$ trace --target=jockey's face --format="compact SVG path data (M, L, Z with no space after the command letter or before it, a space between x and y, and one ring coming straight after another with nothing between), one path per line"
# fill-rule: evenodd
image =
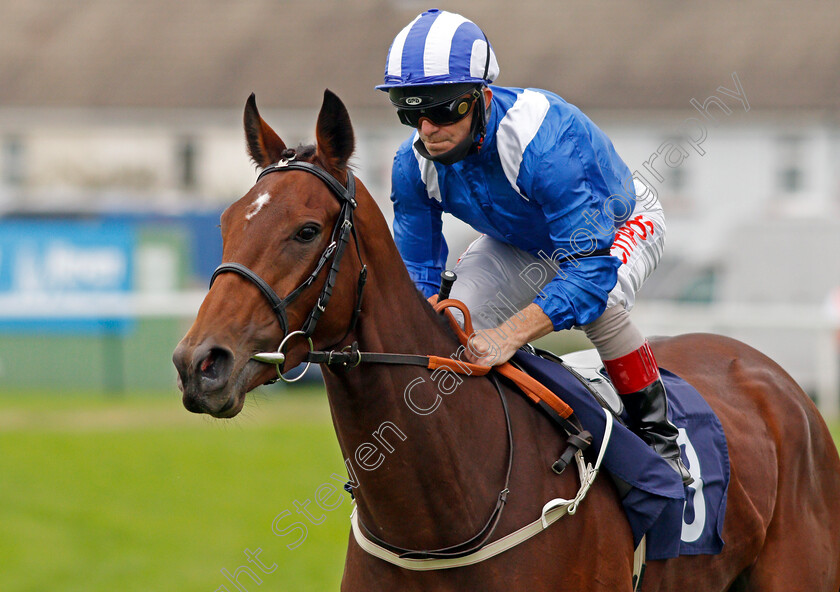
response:
M429 118L421 118L418 128L418 134L430 155L435 156L445 153L452 149L465 139L469 135L472 123L472 118L476 115L472 111L468 116L453 124L443 126L433 123Z
M477 116L475 110L480 107L477 101L472 104L469 115L450 125L440 125L433 122L428 118L421 118L417 129L420 139L431 156L438 156L445 153L454 148L470 134L473 118ZM488 87L483 88L485 104L489 106L492 92Z

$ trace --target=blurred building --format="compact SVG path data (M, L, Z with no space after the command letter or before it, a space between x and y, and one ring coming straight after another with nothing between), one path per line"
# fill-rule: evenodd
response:
M840 235L840 38L837 34L840 4L814 0L794 4L753 0L672 3L659 0L598 2L538 0L518 2L453 0L441 8L464 14L482 26L496 51L501 68L499 85L545 87L577 105L610 134L623 157L660 195L669 219L668 249L642 300L821 307L840 283L840 266L832 249ZM305 4L277 0L148 2L78 0L67 2L0 0L0 215L163 214L173 216L196 211L213 214L244 193L254 180L254 168L245 154L240 111L253 91L264 116L289 144L311 141L323 89L328 86L347 103L357 134L356 170L388 215L389 172L393 150L407 134L375 85L380 81L389 44L395 34L428 5L414 0L327 0ZM818 379L796 355L809 350L814 328L790 342L769 324L757 345L803 369L796 377L811 388ZM472 236L463 226L448 220L453 256ZM641 313L657 331L656 311Z

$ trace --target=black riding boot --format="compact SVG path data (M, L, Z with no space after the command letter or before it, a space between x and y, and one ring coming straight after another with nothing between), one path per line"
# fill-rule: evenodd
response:
M659 378L640 391L621 396L629 415L629 423L632 430L645 442L666 460L680 475L685 486L694 481L681 459L680 448L677 443L678 429L670 421L667 416L668 406L666 393L662 380Z

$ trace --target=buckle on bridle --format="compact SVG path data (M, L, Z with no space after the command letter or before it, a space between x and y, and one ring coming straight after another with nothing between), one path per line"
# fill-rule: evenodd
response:
M350 365L349 361L347 362L343 362L343 364L348 370L357 367L361 363L362 359L362 355L358 348L358 343L354 342L353 344L343 347L341 351L343 353L356 354L356 360L354 364Z

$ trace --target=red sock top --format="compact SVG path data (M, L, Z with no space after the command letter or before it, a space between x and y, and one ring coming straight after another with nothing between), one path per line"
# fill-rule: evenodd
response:
M647 341L645 341L644 345L638 349L617 359L604 361L605 368L620 395L635 393L643 389L659 379L659 372L656 361Z

